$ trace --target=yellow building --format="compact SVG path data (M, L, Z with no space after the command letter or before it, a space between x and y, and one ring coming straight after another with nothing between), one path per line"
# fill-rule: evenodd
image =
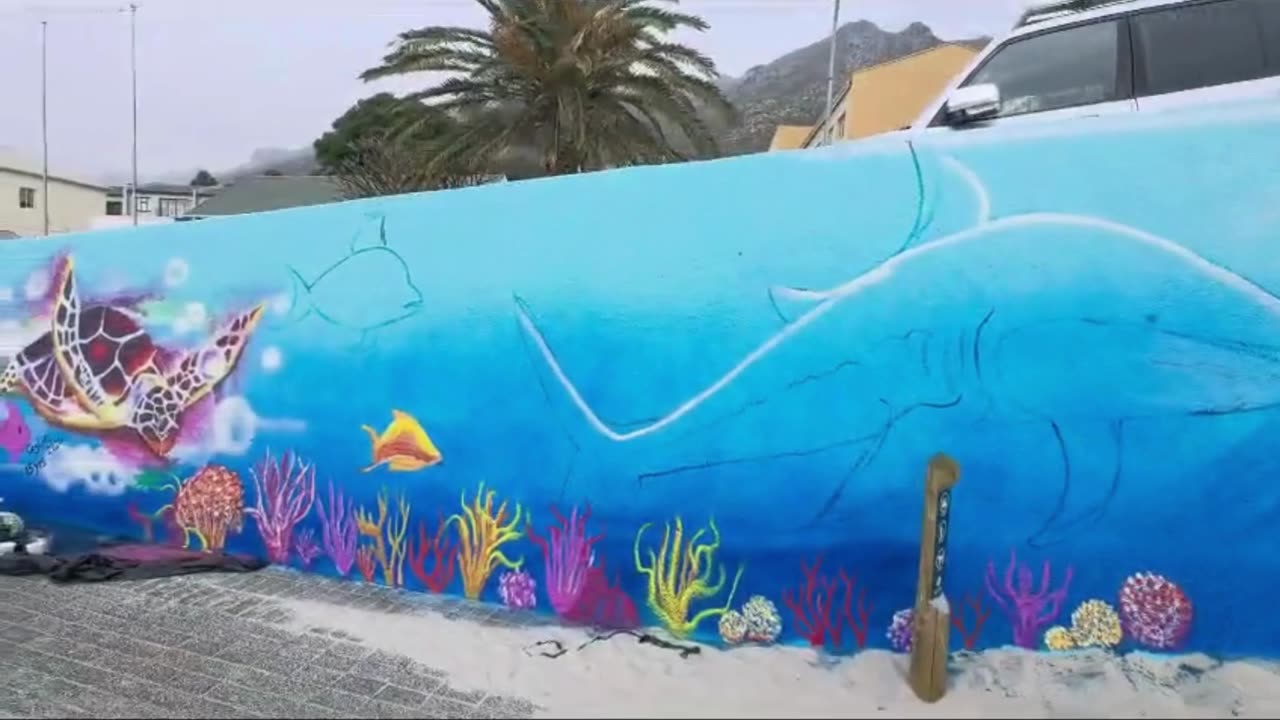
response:
M849 82L834 100L832 113L813 127L781 126L776 130L770 150L778 150L817 147L840 139L858 139L905 128L910 125L972 60L980 50L970 45L950 42L851 73Z
M60 175L50 175L48 184L49 198L44 197L41 171L33 164L11 152L0 150L0 238L38 236L43 234L45 206L47 202L49 213L49 230L51 234L80 231L91 229L95 219L103 215L107 196L107 189L96 184Z
M812 132L814 126L808 125L781 125L776 128L775 133L770 145L769 151L780 150L797 149L804 146L805 141Z

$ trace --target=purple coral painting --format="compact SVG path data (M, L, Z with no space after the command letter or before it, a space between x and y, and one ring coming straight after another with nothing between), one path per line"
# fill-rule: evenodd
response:
M1034 649L1038 647L1043 630L1054 622L1060 614L1073 574L1071 566L1066 569L1061 585L1055 590L1051 589L1051 564L1046 560L1043 564L1039 589L1035 589L1032 568L1017 563L1016 552L1011 549L1010 558L1002 579L998 580L994 561L989 561L984 579L987 591L997 607L1006 615L1012 626L1014 644L1021 648Z
M278 458L273 458L269 452L254 468L252 473L256 502L245 511L254 518L267 552L267 557L272 563L287 564L294 543L294 528L311 510L315 492L315 471L312 465L301 461L291 452L286 451Z

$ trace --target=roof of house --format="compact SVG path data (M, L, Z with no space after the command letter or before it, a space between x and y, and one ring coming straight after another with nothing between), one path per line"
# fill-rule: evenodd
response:
M256 176L237 181L220 189L218 194L198 204L187 213L187 217L200 217L233 215L268 211L340 201L344 199L340 186L334 179L324 176Z
M9 230L0 229L0 239L15 239L21 237L16 233Z
M802 146L813 130L813 126L807 125L779 125L776 129L770 144L770 150L779 150L798 149Z
M152 182L154 183L140 183L138 193L146 195L168 195L190 197L194 191L199 196L208 197L218 193L220 189L219 187L200 187L171 183ZM114 196L123 196L124 186L116 185L108 187L108 194Z
M31 161L12 148L6 147L0 147L0 170L6 171L37 179L43 178L43 171L41 166ZM48 177L51 181L74 185L96 190L107 190L104 185L75 178L63 173L56 173L51 170Z

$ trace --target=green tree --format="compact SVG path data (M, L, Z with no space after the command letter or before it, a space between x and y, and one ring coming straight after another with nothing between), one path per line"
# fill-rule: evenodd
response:
M547 173L563 174L623 165L673 161L720 154L716 138L700 111L705 108L727 118L734 112L715 82L715 65L707 56L687 46L671 42L666 36L680 29L703 31L709 26L699 17L665 8L648 0L475 0L488 15L488 30L453 27L429 27L402 32L381 64L362 73L363 80L427 71L451 73L442 83L407 96L454 115L459 120L435 154L435 163L473 168L490 168L495 157L512 152L534 152Z
M332 173L347 198L370 197L471 186L496 179L477 175L442 172L434 167L420 145L415 146L402 139L390 138L370 138L355 142L351 156Z
M368 147L387 138L406 134L420 140L433 135L434 125L442 121L439 114L417 101L399 98L389 93L383 92L360 100L332 123L331 129L314 142L316 160L322 171L331 174L345 167Z
M189 183L190 187L208 187L217 186L219 182L208 170L200 169Z

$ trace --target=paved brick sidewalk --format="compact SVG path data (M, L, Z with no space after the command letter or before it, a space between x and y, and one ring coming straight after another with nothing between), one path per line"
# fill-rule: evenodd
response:
M455 688L444 672L408 658L368 648L342 631L301 631L284 627L293 617L280 598L300 598L387 612L437 612L495 622L493 608L450 599L397 593L373 586L338 582L276 569L243 575L203 575L147 581L55 585L44 579L0 578L0 717L181 717L226 718L254 717L531 718L537 709L527 700Z

